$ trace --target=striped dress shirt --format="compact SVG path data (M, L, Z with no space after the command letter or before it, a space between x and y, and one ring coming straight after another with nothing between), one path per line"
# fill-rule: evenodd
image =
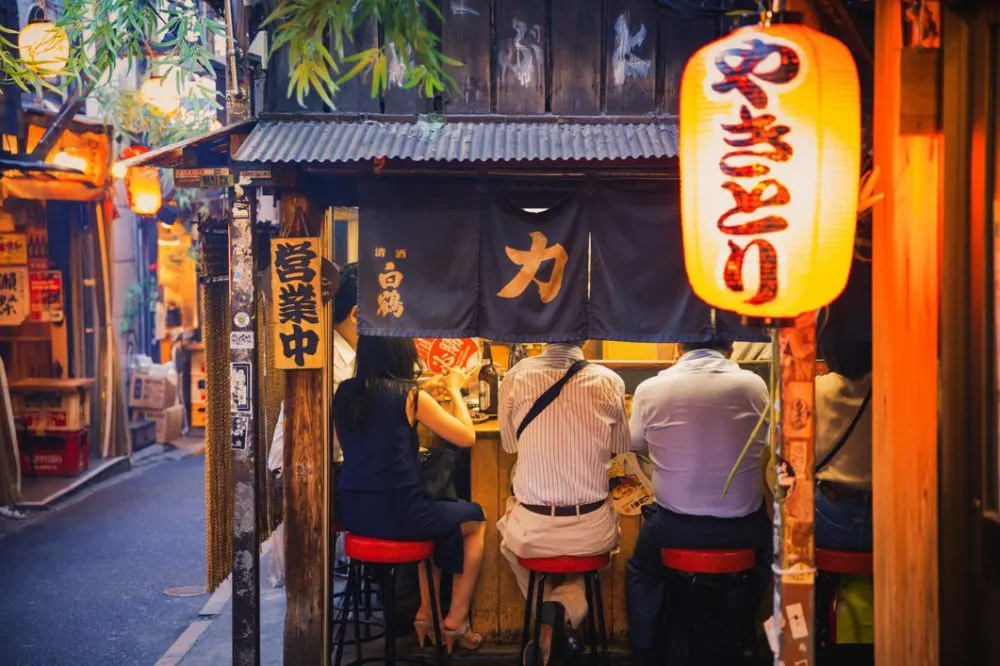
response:
M550 506L572 506L604 500L608 495L607 467L611 457L629 450L629 432L625 404L625 384L616 373L599 365L589 364L571 378L555 401L526 428L518 441L515 431L539 396L559 380L573 363L584 358L579 346L568 344L549 344L541 355L523 360L510 369L500 385L498 405L502 445L505 451L518 456L513 482L514 494L522 504Z

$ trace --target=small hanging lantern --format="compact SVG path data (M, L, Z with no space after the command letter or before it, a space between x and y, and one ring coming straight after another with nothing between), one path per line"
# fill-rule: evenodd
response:
M157 214L162 205L162 195L158 169L154 167L133 167L128 170L125 180L131 210L139 215L151 216Z
M138 155L149 152L149 148L138 144L134 144L123 149L119 160L114 162L111 167L111 176L116 179L125 179L128 172L128 169L123 162Z
M683 238L686 270L694 292L710 305L756 318L788 318L823 307L836 298L846 286L852 259L857 211L861 148L860 97L856 65L847 47L831 37L800 25L764 25L740 29L700 50L689 60L682 77L680 111L680 158Z
M70 52L69 38L65 30L48 20L42 7L34 6L29 15L29 21L19 33L18 48L20 57L25 66L43 77L49 77L61 74L66 68Z

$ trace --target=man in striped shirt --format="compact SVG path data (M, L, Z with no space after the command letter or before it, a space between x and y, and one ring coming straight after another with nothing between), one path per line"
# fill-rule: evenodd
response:
M514 496L507 501L506 513L497 523L502 538L501 550L513 569L522 593L526 595L529 572L518 564L517 558L544 558L560 556L587 556L610 552L618 546L618 516L608 501L608 464L612 457L629 450L629 435L625 404L625 384L617 374L599 365L584 365L565 385L558 397L527 426L518 438L518 428L540 396L562 378L573 365L585 359L580 344L549 344L541 355L521 361L508 371L499 388L499 419L503 449L518 456L512 483ZM586 617L587 603L583 578L570 575L553 587L546 586L542 654L549 655L553 630L562 631L567 623L574 628Z

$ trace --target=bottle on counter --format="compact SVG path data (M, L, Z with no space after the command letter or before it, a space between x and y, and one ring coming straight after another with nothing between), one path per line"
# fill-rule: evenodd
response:
M498 373L494 364L490 345L488 341L483 341L483 362L480 368L478 379L479 389L479 409L482 413L494 415L498 413L498 388L499 380Z
M526 357L526 353L525 346L520 343L512 344L509 355L508 371L515 366L515 365Z

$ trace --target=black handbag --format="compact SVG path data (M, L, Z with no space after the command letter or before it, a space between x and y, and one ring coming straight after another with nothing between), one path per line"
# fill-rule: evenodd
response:
M454 483L454 476L461 452L459 448L442 440L438 446L426 451L420 451L418 455L421 466L421 483L424 494L428 499L454 501L458 499ZM414 420L416 424L416 405L415 404ZM419 390L416 397L419 405Z
M421 483L425 496L434 500L446 500L453 501L458 499L454 483L454 477L461 451L453 445L442 442L440 446L418 453L421 464Z

